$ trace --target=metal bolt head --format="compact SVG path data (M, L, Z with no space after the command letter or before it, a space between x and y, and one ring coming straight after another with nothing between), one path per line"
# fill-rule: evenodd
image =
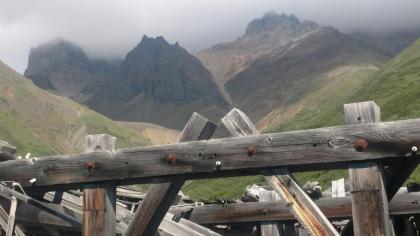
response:
M215 164L217 167L220 167L222 163L221 161L216 161Z
M368 146L368 142L364 139L357 139L354 144L354 148L358 151L361 152L365 150L365 148L366 150Z
M166 159L168 163L168 164L172 165L176 164L176 155L174 154L169 154L167 158Z
M247 152L248 156L253 156L256 152L256 147L254 146L250 147L248 147Z
M418 150L419 149L415 146L412 146L411 151L413 152L417 152Z
M87 162L87 167L89 171L90 171L95 168L95 163L91 161Z

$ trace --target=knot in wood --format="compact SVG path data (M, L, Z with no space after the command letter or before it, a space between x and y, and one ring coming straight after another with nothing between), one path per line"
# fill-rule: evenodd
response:
M366 150L368 146L368 142L364 139L357 139L354 144L354 148L358 151L361 152L365 150L365 148Z
M250 146L252 147L248 147L247 152L248 156L253 156L256 152L256 147L254 146Z
M95 163L91 161L87 162L87 167L89 171L90 171L95 168Z
M169 154L167 158L167 160L166 158L168 164L172 165L176 164L176 155L174 154Z

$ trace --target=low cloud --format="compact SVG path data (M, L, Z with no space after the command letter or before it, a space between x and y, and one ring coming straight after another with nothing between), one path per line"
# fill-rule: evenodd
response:
M35 1L14 0L0 2L0 59L20 72L26 68L28 54L31 46L35 46L56 37L62 37L81 45L91 57L110 58L124 57L127 52L137 44L143 35L154 36L162 35L169 41L173 43L177 41L189 51L194 52L220 42L231 41L242 34L248 22L270 10L296 15L300 19L307 19L315 21L322 25L332 26L344 32L361 31L386 32L397 30L407 30L420 26L420 1L414 0L394 1L390 0L348 1L324 0L307 0L303 1L289 0L234 0L230 1L220 0L182 0L178 1L166 0L143 1L119 0L106 1L100 0L75 0L69 1L39 0Z

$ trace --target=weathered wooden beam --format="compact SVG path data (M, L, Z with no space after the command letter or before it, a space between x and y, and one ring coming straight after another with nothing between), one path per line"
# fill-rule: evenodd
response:
M116 185L111 183L101 188L96 188L98 187L88 185L84 186L83 195L83 236L115 236L116 187ZM86 147L85 151L89 152L111 150L111 151L115 149L116 138L106 134L99 134L97 135L90 135L86 136ZM88 160L87 167L89 172L94 169L96 164Z
M261 223L261 236L280 236L279 227L278 229L279 225L278 222L274 221L270 222L266 221L262 222ZM259 196L259 201L262 202L270 202L277 201L280 199L278 195L273 191L260 191Z
M186 142L159 146L145 147L69 155L46 157L27 160L6 161L0 163L0 180L13 180L32 190L43 187L51 189L58 188L69 188L85 183L115 181L119 185L149 181L153 178L175 175L184 175L188 178L204 178L222 176L227 174L234 175L254 174L260 172L261 168L278 167L286 167L291 171L308 171L312 170L344 168L351 162L392 158L396 159L401 158L400 153L410 153L411 146L415 145L420 146L420 119L352 125L308 130L209 140L205 141ZM355 141L365 139L368 145L366 149L358 152L355 148ZM176 155L177 160L175 165L169 165L167 159L170 155ZM251 157L248 153L248 147L255 147L256 151ZM96 167L89 169L88 162L94 163Z
M333 226L318 208L296 182L287 168L283 168L279 169L268 169L261 171L267 181L282 199L288 203L289 209L294 213L298 220L304 227L307 231L313 235L338 235L338 233ZM222 118L222 122L233 136L238 136L257 135L259 132L246 115L239 109L233 108L226 116ZM267 229L266 235L279 235L278 227L267 226L264 223L261 227L262 234L264 235L264 229ZM253 151L251 147L249 151Z
M13 160L15 159L14 155L16 151L16 147L10 145L8 142L0 140L0 162L9 160Z
M13 236L15 229L15 220L17 204L17 200L16 197L12 196L11 198L11 202L8 219L8 223L6 232L6 236Z
M355 236L373 235L391 235L391 230L389 225L388 201L384 184L383 170L381 163L375 162L366 162L364 163L353 163L349 165L349 178L352 203L353 227ZM344 105L344 111L346 123L350 125L353 124L380 122L380 108L372 101L367 102L353 103ZM365 140L360 140L354 144L361 152L367 144Z
M165 182L155 184L151 186L146 195L146 196L137 210L125 233L126 236L137 235L153 235L157 229L169 208L174 201L181 188L186 180L184 176L177 176L173 177L167 177ZM199 140L208 139L212 136L217 126L206 118L197 113L193 113L183 130L178 140L180 142ZM176 155L168 157L168 163L175 165L177 161Z
M65 209L54 207L53 205L42 202L27 195L18 192L8 187L1 184L0 185L0 196L1 196L10 200L11 200L12 197L16 197L18 200L31 205L49 213L64 220L72 223L73 224L79 224L81 227L81 222L77 219L67 213Z
M29 204L22 202L20 202L17 207L16 214L16 223L21 224L35 226L43 226L62 229L69 230L81 231L82 224L67 220L57 216L49 212ZM71 210L55 204L45 203L47 205L68 216L78 220L78 222L82 222L82 214L80 214ZM5 208L10 208L10 201L6 199L0 199L0 207Z
M282 201L272 201L270 202L257 202L235 203L224 205L207 205L192 207L188 219L199 224L222 224L248 222L279 221L290 222L296 221L295 217L289 210L286 202ZM351 195L346 197L322 198L313 201L325 215L328 219L347 219L352 217ZM407 216L420 214L420 192L414 193L398 193L389 203L389 211L391 216Z
M7 231L8 227L8 219L9 217L5 209L1 206L0 207L0 224L1 228L3 228L5 232ZM25 236L24 232L21 230L19 226L15 226L15 228L14 232L16 236Z

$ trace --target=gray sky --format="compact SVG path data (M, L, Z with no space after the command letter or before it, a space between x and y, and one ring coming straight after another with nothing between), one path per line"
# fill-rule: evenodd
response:
M22 73L26 67L28 54L31 46L35 46L56 37L62 37L81 45L91 57L109 58L124 57L126 53L136 45L144 34L151 36L163 36L171 43L177 41L184 47L192 53L217 43L234 40L242 34L248 22L255 18L260 17L269 10L274 10L280 13L294 14L300 19L307 19L315 21L322 25L334 26L343 32L349 32L355 30L363 30L386 31L416 27L420 27L420 0L260 0L109 0L0 0L0 60Z

